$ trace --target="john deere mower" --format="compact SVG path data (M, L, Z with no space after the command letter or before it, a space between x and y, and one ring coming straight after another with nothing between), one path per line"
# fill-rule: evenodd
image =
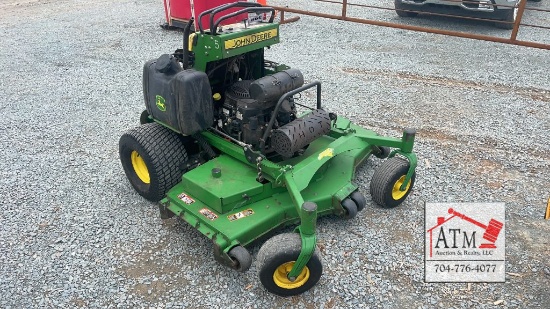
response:
M184 28L183 48L145 63L143 73L143 90L146 108L140 119L141 125L123 134L119 143L120 158L125 172L133 188L146 199L159 203L161 219L178 216L213 241L214 256L217 261L238 271L245 271L251 266L252 258L245 246L285 226L295 226L294 232L280 234L269 239L262 246L256 258L260 281L269 292L284 296L296 295L312 288L322 276L322 264L316 245L316 223L319 216L336 215L350 220L366 206L366 200L353 181L356 168L372 155L385 160L375 172L370 183L370 193L373 201L382 207L389 208L400 205L411 191L415 180L416 156L412 151L416 131L405 128L401 138L383 137L323 108L320 81L304 84L304 78L300 70L265 59L264 49L279 42L279 24L274 21L274 9L250 2L235 2L205 11L198 16L198 31L190 33L192 21ZM236 16L244 16L242 23L220 26L221 22ZM209 29L202 26L202 18L207 18Z

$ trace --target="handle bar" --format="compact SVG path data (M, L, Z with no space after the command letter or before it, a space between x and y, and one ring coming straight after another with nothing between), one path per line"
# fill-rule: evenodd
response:
M259 8L246 8L230 14L225 15L218 19L213 26L212 28L212 25L213 15L211 15L211 26L210 30L213 35L217 34L216 33L216 30L221 22L226 19L228 19L232 17L237 16L243 13L254 12L260 13L263 12L270 12L272 13L270 18L269 23L272 23L274 19L275 14L275 10L273 8L269 7L261 7Z
M202 26L202 19L205 15L210 14L210 26L214 25L213 24L213 19L215 14L233 7L263 7L261 4L253 2L237 2L233 3L227 4L220 6L204 11L199 15L198 20L199 29L201 34L204 34L204 30Z

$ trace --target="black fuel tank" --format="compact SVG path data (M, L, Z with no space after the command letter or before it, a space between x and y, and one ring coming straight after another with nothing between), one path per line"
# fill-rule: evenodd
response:
M177 61L173 56L166 54L157 59L146 62L143 73L143 91L147 112L155 119L179 131L186 136L205 130L213 124L213 108L211 88L206 73L191 69L183 70Z

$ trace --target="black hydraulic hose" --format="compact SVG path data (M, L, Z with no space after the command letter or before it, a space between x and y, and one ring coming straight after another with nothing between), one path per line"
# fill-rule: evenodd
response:
M183 38L183 60L182 58L183 64L183 69L187 69L188 67L189 57L189 53L190 53L188 45L189 45L189 41L190 29L193 24L194 20L194 17L191 17L189 21L186 25L184 29Z

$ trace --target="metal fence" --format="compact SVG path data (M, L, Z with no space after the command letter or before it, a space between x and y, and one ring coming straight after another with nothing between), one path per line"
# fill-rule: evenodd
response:
M460 37L502 43L544 49L550 50L550 42L542 42L538 40L528 39L530 40L518 39L518 34L520 29L531 28L541 29L544 33L543 40L550 38L550 25L544 24L524 23L522 20L526 11L536 11L545 14L550 21L550 10L542 8L532 7L527 6L527 0L520 0L516 6L509 5L508 8L517 8L517 16L515 22L497 21L490 19L471 17L459 16L452 14L433 13L413 10L403 10L412 13L420 13L435 16L449 17L496 23L506 23L513 24L509 37L496 36L470 32L449 30L432 27L425 27L414 25L410 20L406 23L396 23L372 19L367 19L350 16L348 13L348 8L353 7L366 9L395 10L391 8L361 3L353 3L347 0L336 1L332 0L311 0L317 2L322 2L341 6L341 14L331 14L288 7L272 6L277 10L281 12L281 23L292 21L297 18L285 19L285 12L353 22L416 31ZM476 3L479 4L479 1L459 0L448 0L453 1ZM504 7L507 5L500 5L499 6ZM542 22L546 21L542 18Z

